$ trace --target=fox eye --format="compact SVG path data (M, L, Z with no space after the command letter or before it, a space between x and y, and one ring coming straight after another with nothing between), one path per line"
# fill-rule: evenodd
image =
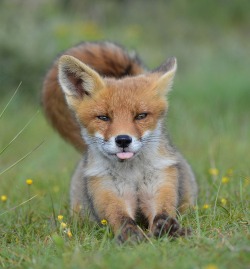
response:
M99 115L101 116L97 116L97 118L103 121L109 121L110 119L108 116L104 115Z
M136 114L135 120L141 120L146 118L148 114L149 113L141 113L137 115Z

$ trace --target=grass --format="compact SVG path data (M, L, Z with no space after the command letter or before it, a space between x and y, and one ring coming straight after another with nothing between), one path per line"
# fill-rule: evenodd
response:
M3 1L0 19L6 30L0 29L2 55L4 60L0 64L5 66L1 79L1 92L5 92L0 101L0 115L11 97L20 80L24 80L19 90L0 118L0 152L5 149L0 155L0 195L7 195L7 201L0 201L0 268L183 268L211 269L232 268L250 268L249 226L250 176L249 162L250 156L249 145L250 121L249 114L250 86L249 67L249 37L243 34L249 23L249 16L245 16L244 9L233 0L227 7L217 6L212 0L206 14L198 2L189 7L185 1L184 7L177 1L169 4L166 17L160 0L158 8L148 4L144 6L145 12L138 15L128 5L126 12L130 19L129 23L122 17L118 24L117 17L122 8L113 3L101 8L105 11L101 14L96 1L93 9L87 4L88 14L82 20L80 14L71 5L67 14L60 5L50 7L39 2L40 11L31 2L29 6L18 6L23 15L18 34L14 26L18 16L13 16L15 8L9 1ZM167 122L169 132L173 141L189 160L195 172L199 186L199 196L196 208L179 218L183 226L192 226L193 236L172 241L167 237L133 246L129 245L117 246L108 226L98 227L70 216L68 199L70 177L80 157L71 147L60 139L47 124L37 100L38 90L41 86L42 76L54 56L61 50L81 40L83 35L88 39L114 39L130 47L136 47L145 60L153 67L160 63L168 55L176 55L179 61L179 68L173 90L170 95L170 109ZM63 219L73 236L69 238L60 227L57 215L64 215ZM159 22L144 19L152 8L152 14L159 14ZM26 158L6 172L1 173L29 153ZM209 168L216 168L219 172L213 175L209 173ZM177 8L181 15L177 20L173 14ZM165 30L159 29L159 25L172 25ZM34 181L32 185L25 184L28 177ZM143 31L142 22L146 24L148 32ZM209 25L202 15L211 18ZM48 24L40 23L45 18L49 18ZM29 41L29 46L23 45L24 38ZM36 54L43 47L44 53ZM48 47L48 39L53 40ZM97 19L91 20L91 14ZM13 17L13 26L9 21ZM41 30L37 32L37 24ZM26 80L28 72L31 76ZM216 14L211 17L214 9ZM139 0L135 5L139 7ZM224 7L224 13L220 12Z

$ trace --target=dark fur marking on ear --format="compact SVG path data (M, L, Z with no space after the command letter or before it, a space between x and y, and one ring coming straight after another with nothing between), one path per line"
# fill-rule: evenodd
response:
M76 77L74 73L69 71L70 70L66 70L67 77L68 79L71 83L75 89L77 95L81 97L83 97L85 95L89 96L90 94L86 91L85 90L83 86L83 80L80 78Z
M82 81L81 79L76 79L75 85L76 89L78 95L82 97L85 93L86 95L86 93L83 88Z

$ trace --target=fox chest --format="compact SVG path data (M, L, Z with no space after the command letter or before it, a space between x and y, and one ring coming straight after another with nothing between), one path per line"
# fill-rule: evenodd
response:
M162 170L152 168L152 167L133 167L129 169L123 170L110 171L110 178L109 182L112 186L113 191L126 202L132 204L138 204L139 201L154 197L158 190L162 184L167 179Z
M118 199L123 201L124 209L128 214L132 218L144 225L146 225L147 221L145 210L153 214L155 206L155 200L157 193L166 179L167 179L162 170L155 169L151 169L149 167L142 169L132 169L125 171L114 171L110 173L110 178L106 182L106 188L107 188L117 195Z

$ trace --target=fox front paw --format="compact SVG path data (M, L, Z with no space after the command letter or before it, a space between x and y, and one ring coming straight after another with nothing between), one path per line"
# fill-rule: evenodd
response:
M189 235L191 234L191 230L188 228L182 228L176 219L171 217L166 214L158 214L154 219L152 229L152 234L156 237L161 237L166 234L170 236L171 237L177 237Z
M133 220L128 218L129 219L126 219L121 228L117 236L117 240L119 244L121 244L125 242L138 243L144 240L144 236L140 229L138 228L136 224Z

